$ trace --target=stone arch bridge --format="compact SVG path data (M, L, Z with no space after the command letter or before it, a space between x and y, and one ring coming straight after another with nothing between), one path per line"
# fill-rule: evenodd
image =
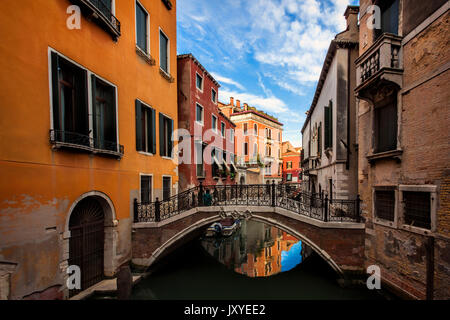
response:
M299 185L273 185L239 185L208 187L202 185L179 194L167 200L150 203L139 203L135 200L134 208L135 214L132 235L132 262L139 267L149 267L181 245L201 235L209 225L230 216L235 218L256 220L270 224L297 237L310 246L341 275L362 272L364 267L364 224L359 221L359 200L331 200L327 198L301 193ZM211 197L204 195L206 189L210 189Z

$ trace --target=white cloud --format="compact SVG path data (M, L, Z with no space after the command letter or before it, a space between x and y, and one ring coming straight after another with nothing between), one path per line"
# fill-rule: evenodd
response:
M239 89L244 91L245 89L241 84L235 81L230 78L225 77L213 72L211 72L211 74L218 82L222 84L223 83L231 85Z
M222 89L219 93L221 101L229 101L230 97L234 97L236 100L240 100L242 106L245 102L250 106L255 107L269 113L274 115L283 113L289 110L285 103L280 99L274 96L264 97L248 93L243 92L231 91L226 89Z

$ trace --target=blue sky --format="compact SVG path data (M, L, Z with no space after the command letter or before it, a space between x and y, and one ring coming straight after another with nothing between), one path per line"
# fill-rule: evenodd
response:
M263 110L277 117L284 125L284 141L288 140L296 146L301 146L301 128L305 119L305 112L309 109L329 44L336 34L344 30L346 25L343 15L347 4L358 4L358 0L177 0L178 32L177 36L178 54L192 53L221 85L219 92L219 101L228 102L230 96Z

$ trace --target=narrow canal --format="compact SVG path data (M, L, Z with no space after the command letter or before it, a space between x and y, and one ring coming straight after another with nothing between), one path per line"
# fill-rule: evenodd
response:
M273 226L251 220L242 222L240 229L227 238L203 237L193 241L175 251L163 261L156 270L133 289L132 299L149 299L153 300L178 299L196 300L201 299L226 300L255 299L267 300L316 299L384 299L379 293L363 288L342 288L337 282L337 274L322 258L300 240Z

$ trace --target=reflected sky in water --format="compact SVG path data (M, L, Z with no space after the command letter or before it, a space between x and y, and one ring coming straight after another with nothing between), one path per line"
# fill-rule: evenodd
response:
M300 240L299 242L293 245L292 246L289 250L290 251L282 251L281 254L281 266L282 264L281 272L285 272L290 270L294 268L301 263L303 258L302 253L302 243Z
M229 237L204 237L202 241L202 246L210 255L230 269L238 273L251 277L267 277L296 268L313 250L295 237L273 226L259 222L250 220L242 222L241 228Z

